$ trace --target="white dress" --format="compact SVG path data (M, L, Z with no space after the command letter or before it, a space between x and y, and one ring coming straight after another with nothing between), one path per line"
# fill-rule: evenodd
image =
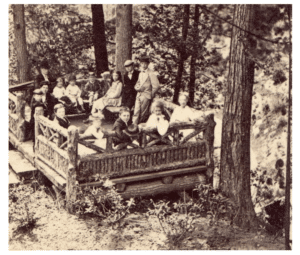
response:
M170 123L181 122L192 122L195 118L199 117L199 112L193 110L188 106L186 106L183 108L179 106L175 108L171 116ZM194 129L184 129L186 130L181 130L180 133L182 133L183 137L185 137L194 131ZM188 140L191 141L195 142L196 140L195 136Z

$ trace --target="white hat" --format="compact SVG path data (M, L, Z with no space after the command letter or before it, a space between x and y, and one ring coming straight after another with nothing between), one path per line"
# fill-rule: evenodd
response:
M126 60L124 64L125 67L132 65L134 62L131 60Z

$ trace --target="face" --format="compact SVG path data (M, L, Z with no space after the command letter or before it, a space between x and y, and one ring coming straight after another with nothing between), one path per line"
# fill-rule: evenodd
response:
M34 97L36 101L41 101L42 99L42 95L35 94Z
M42 88L41 88L44 93L47 93L49 89L48 86L49 85L43 85Z
M95 77L90 77L89 80L90 82L94 83L95 81Z
M180 96L178 100L179 104L181 105L179 106L185 107L187 104L187 98L184 96Z
M114 81L117 81L119 77L120 76L116 73L112 73L114 74L112 76Z
M58 110L57 108L56 116L60 118L64 118L65 116L65 108L59 108Z
M70 83L69 84L73 86L77 83L73 80L68 82Z
M125 68L127 72L129 72L133 71L133 65L129 65L131 66L126 66Z
M44 111L43 107L39 107L41 106L35 108L35 114L42 115L44 115Z
M49 70L44 68L41 68L41 70L42 74L43 74L47 75L49 72Z
M93 124L96 128L100 128L101 126L101 120L95 120L94 119Z
M130 113L128 112L123 112L123 114L122 112L120 116L121 120L122 120L127 123L129 121L130 117Z
M157 116L158 116L162 115L162 111L160 107L155 107L155 111L154 111Z
M110 76L107 76L105 80L110 84L111 82L112 81Z
M26 106L24 110L24 113L25 119L30 119L31 117L31 108L28 106Z
M145 70L148 68L149 63L145 62L141 62L141 67L144 71Z
M58 81L57 84L57 85L59 88L63 87L63 82L62 81Z

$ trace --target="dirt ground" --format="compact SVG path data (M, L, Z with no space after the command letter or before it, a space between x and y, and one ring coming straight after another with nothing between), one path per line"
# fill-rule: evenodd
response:
M30 209L36 212L37 221L34 227L26 231L17 230L17 224L13 222L9 226L9 251L18 250L167 250L171 249L167 237L162 230L156 216L151 216L148 218L142 213L135 212L128 215L123 222L122 227L114 229L110 226L105 225L102 221L97 218L91 217L80 218L74 215L68 214L63 208L59 209L53 199L45 193L41 193L39 197L30 204ZM262 231L256 232L248 232L237 227L229 225L229 222L220 220L216 226L209 226L209 219L200 217L195 220L195 230L187 235L187 236L176 249L189 250L269 250L284 250L284 241L283 237L275 237L267 234Z

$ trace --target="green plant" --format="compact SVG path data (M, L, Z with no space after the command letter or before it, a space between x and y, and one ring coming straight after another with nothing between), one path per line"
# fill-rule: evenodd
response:
M217 223L221 216L222 217L226 217L231 220L233 219L234 215L234 210L236 206L234 202L215 189L209 184L209 185L200 184L193 190L197 191L199 196L198 203L206 214L209 216L210 220L210 225Z
M92 214L103 219L105 222L114 227L121 227L121 221L124 217L130 213L130 208L135 204L133 198L129 199L131 200L124 201L120 194L116 190L113 183L107 179L103 179L99 178L100 183L100 187L88 187L90 186L83 187L77 186L77 199L73 205L75 209L76 214L80 215L85 214Z
M195 228L194 223L196 216L203 208L191 201L182 203L173 203L173 208L169 207L169 203L161 200L156 203L151 199L153 209L148 208L146 215L148 217L153 214L158 220L162 231L166 234L170 248L172 249L176 249L180 248L182 242L187 235L189 233L193 232Z
M29 186L27 185L18 185L20 186L15 186L11 188L9 188L9 222L11 222L15 221L19 223L17 228L23 228L28 229L34 226L36 222L35 213L34 211L30 210L29 205L30 202L32 202L34 190Z

